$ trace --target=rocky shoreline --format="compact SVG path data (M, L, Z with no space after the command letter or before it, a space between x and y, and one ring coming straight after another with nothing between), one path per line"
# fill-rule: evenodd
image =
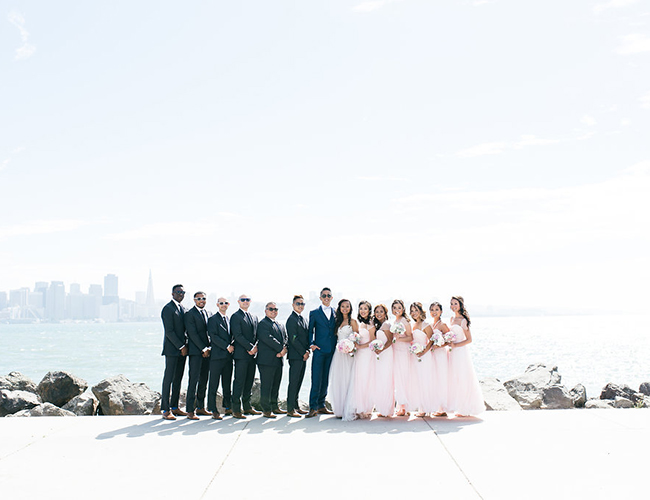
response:
M89 388L87 382L67 372L57 371L47 373L38 384L18 372L12 372L5 376L0 376L0 417L66 416L119 415L160 415L160 393L152 390L144 384L131 382L123 375L110 377ZM493 411L511 411L541 409L601 408L650 408L650 382L643 382L637 391L626 385L607 383L597 398L588 398L585 388L581 383L570 389L561 384L561 377L556 366L548 366L542 363L529 365L524 373L503 382L495 378L480 380L486 408ZM252 405L259 409L259 382L256 378L253 390ZM217 404L221 408L221 396L217 395ZM307 405L303 402L299 402L304 409ZM284 400L279 406L285 407Z

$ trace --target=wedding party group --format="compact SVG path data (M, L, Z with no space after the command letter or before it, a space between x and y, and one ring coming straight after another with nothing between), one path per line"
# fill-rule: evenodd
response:
M477 415L486 409L467 345L472 342L470 327L471 321L461 296L453 296L450 302L452 316L447 324L442 321L443 306L437 302L430 304L430 321L421 303L413 302L407 312L403 301L396 299L391 304L390 315L386 305L360 301L355 319L351 302L343 298L334 309L332 291L326 287L320 293L321 305L304 317L305 300L300 294L293 297L291 314L284 325L277 320L278 308L275 302L267 302L262 320L248 311L252 299L246 294L239 295L237 311L228 317L229 302L224 298L217 299L218 311L213 314L206 309L206 293L194 293L194 307L188 310L182 304L185 294L182 284L172 287L172 299L163 309L161 314L164 330L163 354L165 358L161 407L164 420L175 420L179 415L195 421L205 415L218 420L223 418L217 406L217 393L220 385L224 414L240 420L252 414L274 419L279 415L310 418L322 414L332 414L344 420L368 418L375 412L380 417L414 415L446 416L451 413L461 416ZM311 356L311 385L308 412L298 405L298 395L304 379L307 362ZM285 411L279 408L279 392L285 355L289 364L289 379ZM185 411L178 407L186 361L190 368ZM252 388L257 370L260 378L260 412L251 405ZM332 411L326 407L326 397L331 404Z

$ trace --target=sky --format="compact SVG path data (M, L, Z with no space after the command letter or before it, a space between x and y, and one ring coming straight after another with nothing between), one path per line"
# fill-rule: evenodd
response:
M0 290L6 291L44 281L102 283L104 274L118 274L120 297L131 298L144 289L151 268L157 298L168 298L173 284L217 294L247 293L257 300L289 301L291 296L327 286L353 298L449 301L450 295L463 295L469 312L474 307L647 312L650 275L650 5L640 0L522 2L518 1L377 0L197 2L145 1L81 2L4 0L0 6Z

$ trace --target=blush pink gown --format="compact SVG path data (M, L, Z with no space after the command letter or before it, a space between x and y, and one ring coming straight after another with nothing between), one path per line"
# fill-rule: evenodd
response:
M433 412L446 412L451 411L448 404L448 372L449 370L448 351L447 347L438 347L432 351L433 365L433 395L434 401L433 405L434 409ZM434 328L434 332L442 333L439 329Z
M354 368L355 372L354 379L354 407L357 414L369 417L373 410L372 391L372 387L375 377L376 356L368 346L362 348L358 348L355 357ZM368 329L368 325L360 321L359 324L359 333L361 337L360 344L367 344L370 339L370 333Z
M406 409L411 408L410 399L418 399L413 396L409 398L411 390L411 364L413 355L409 351L410 343L399 340L392 344L393 348L395 396L396 405L405 405ZM406 320L402 319L403 323L407 324ZM393 337L397 337L396 333Z
M415 354L411 354L411 366L412 370L410 388L410 410L428 413L436 411L435 407L434 392L434 359L430 350L418 358ZM413 329L413 342L426 347L429 340L426 334L423 330L430 325L426 322L422 322L421 329Z
M386 333L381 329L376 332L376 337L390 347L379 354L379 360L374 352L372 355L372 359L375 365L374 369L375 373L372 388L371 397L372 403L377 413L385 416L389 416L393 415L394 409L394 389L393 366L393 348L394 344L389 343ZM381 328L389 328L390 324L386 321Z
M449 354L449 367L448 372L449 376L448 395L449 408L457 414L466 415L476 415L485 411L485 405L481 389L475 373L470 353L469 346L467 345L460 347L453 347ZM466 338L462 326L451 324L450 330L457 335L453 343L463 342ZM462 325L466 327L466 320L462 319Z

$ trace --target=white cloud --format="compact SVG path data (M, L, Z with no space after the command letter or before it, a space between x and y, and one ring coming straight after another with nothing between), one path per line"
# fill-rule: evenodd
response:
M144 239L160 237L168 237L173 234L174 237L204 235L212 235L229 228L233 225L239 224L241 218L239 215L227 212L221 212L216 215L215 219L188 222L180 221L148 224L138 228L121 232L106 235L103 239L116 240L129 240Z
M581 118L580 122L588 126L593 126L597 124L597 122L594 117L593 117L589 115L586 115Z
M648 92L639 98L639 100L641 103L641 107L645 109L650 109L650 91L648 91Z
M0 226L0 240L20 236L26 236L71 231L76 229L86 224L86 222L72 219L63 219L61 220L50 220L34 221L5 226Z
M9 164L11 162L11 158L6 158L6 159L1 162L3 163L0 163L0 171L4 170Z
M636 33L637 34L632 34L622 37L622 42L616 51L618 54L627 55L646 52L650 52L650 37L644 34Z
M401 0L371 0L369 1L363 2L359 4L352 8L353 11L358 12L371 12L391 3Z
M620 8L637 3L638 3L638 0L611 0L605 3L599 4L594 7L594 12L599 15L600 13L613 8Z
M548 139L540 138L534 135L522 135L518 141L508 142L496 142L484 143L461 150L453 155L459 158L470 158L479 156L494 155L502 153L507 150L516 149L522 149L531 146L539 146L556 144L562 141L555 139Z
M9 22L15 26L19 30L23 45L16 50L15 59L18 60L26 59L32 56L36 50L36 47L28 42L29 38L29 32L26 30L24 17L16 11L9 12L8 18Z

